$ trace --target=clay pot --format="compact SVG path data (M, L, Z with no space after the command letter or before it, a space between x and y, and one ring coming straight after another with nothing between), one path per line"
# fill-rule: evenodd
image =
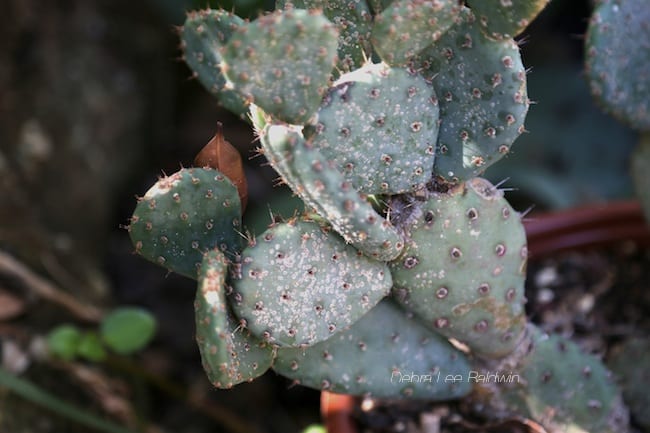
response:
M541 214L534 214L526 218L524 222L527 234L529 254L533 259L569 250L580 250L604 247L628 240L633 240L642 246L650 246L650 227L645 219L640 205L635 201L622 201L610 203L594 204L577 208ZM354 408L359 399L352 396L322 392L321 397L321 415L328 433L356 433L357 429L353 417Z

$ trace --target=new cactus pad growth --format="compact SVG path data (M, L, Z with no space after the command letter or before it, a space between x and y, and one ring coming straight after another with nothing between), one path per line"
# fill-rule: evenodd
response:
M181 33L187 64L213 93L246 106L264 157L307 208L288 221L275 221L262 233L243 241L238 190L219 170L185 169L161 181L138 203L129 229L138 254L199 281L195 304L197 340L208 377L217 387L228 387L261 375L269 368L297 383L318 389L388 398L468 399L475 411L492 418L532 417L549 431L625 432L626 414L618 390L601 362L560 337L548 337L526 322L524 288L528 249L520 215L509 205L499 189L478 176L507 153L522 131L529 104L525 71L517 44L513 39L544 6L547 0L447 1L282 0L275 10L249 22L222 11L191 12ZM470 381L470 373L500 370L522 379L516 383L481 384ZM621 1L601 1L601 8Z

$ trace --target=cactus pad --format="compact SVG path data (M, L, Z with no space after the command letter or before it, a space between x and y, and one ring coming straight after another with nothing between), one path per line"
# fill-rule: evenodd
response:
M520 350L520 358L512 365L500 364L512 375L518 374L517 379L506 383L480 383L475 394L484 396L488 401L485 406L487 415L504 417L515 415L529 417L542 424L548 433L618 433L627 431L628 413L622 402L621 395L610 373L596 357L583 353L576 344L560 336L548 336L533 325L529 325L527 331L528 335L524 338L525 350Z
M255 104L282 121L295 124L305 123L317 109L329 83L332 69L336 58L338 33L333 25L319 11L293 10L277 11L259 18L237 29L221 52L223 59L222 70L227 78L235 85L235 89L252 100Z
M371 12L365 0L280 0L275 2L277 10L291 6L303 9L321 9L323 13L336 27L339 31L338 48L338 60L335 68L344 73L352 71L362 66L366 59L370 57L372 50L370 43L370 24L372 19Z
M515 140L524 130L523 125L529 104L526 87L526 75L517 44L511 39L500 41L491 40L484 35L469 9L462 9L461 18L436 43L421 54L419 64L423 69L422 74L427 78L431 79L439 99L441 122L434 173L447 181L455 183L475 177L506 154Z
M379 56L387 63L391 65L406 65L409 60L437 40L453 23L460 10L457 0L396 0L375 17L375 23L372 30L372 43Z
M313 388L355 395L370 395L374 397L405 398L421 398L433 400L444 400L462 397L470 391L471 385L466 379L470 368L467 358L443 338L430 331L407 315L390 300L384 300L350 328L323 342L307 348L279 349L273 369L300 384Z
M232 90L232 84L227 82L220 69L221 59L220 51L235 30L245 24L244 20L234 14L221 10L207 9L188 13L184 26L180 29L181 45L183 52L183 59L192 70L202 85L212 94L217 97L223 106L234 113L243 116L246 112L246 102L242 95Z
M487 35L492 38L497 39L504 39L513 38L523 31L548 3L551 0L469 0L468 4L478 18L481 25Z
M249 330L274 345L295 347L311 345L329 338L337 332L344 330L358 320L389 293L392 281L387 265L365 257L335 234L313 222L303 221L293 221L272 226L243 251L240 277L234 278L233 309L238 317L246 321Z
M646 0L610 0L601 2L595 10L590 21L586 39L586 69L592 93L608 112L637 129L650 130L650 25L650 9Z
M360 192L368 194L394 194L412 191L421 188L431 179L438 128L438 108L433 88L421 77L401 68L391 68L383 64L371 64L341 77L327 95L318 113L317 124L306 129L305 135L313 134L313 143L328 160L333 160L337 168Z
M437 331L466 343L474 353L485 357L498 357L509 353L516 344L525 325L524 298L524 286L527 257L525 232L519 216L504 199L502 193L484 179L476 178L447 194L435 194L415 212L411 225L403 228L407 233L407 245L399 259L391 263L396 299Z
M614 349L613 353L608 357L607 364L616 376L622 389L624 401L630 409L631 414L638 424L650 430L650 413L648 409L650 405L650 395L647 388L650 383L650 371L648 367L650 363L650 341L647 337L643 338L628 338Z
M219 170L206 168L182 169L170 176L161 178L139 201L134 212L128 229L137 253L149 260L177 273L196 279L197 271L205 252L214 248L219 248L227 255L235 255L241 250L242 238L239 232L241 228L241 207L237 189Z
M205 371L215 387L222 388L229 388L236 384L252 380L261 375L270 368L273 358L273 351L270 345L255 338L237 322L226 304L226 285L228 262L223 254L218 250L213 250L205 254L199 275L199 283L195 303L196 338Z

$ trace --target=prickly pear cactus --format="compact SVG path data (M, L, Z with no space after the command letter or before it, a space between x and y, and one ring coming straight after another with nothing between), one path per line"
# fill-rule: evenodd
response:
M370 44L370 35L372 18L369 7L365 0L277 0L276 9L296 8L307 9L321 9L323 13L336 27L339 33L336 69L342 73L349 72L361 67L372 52L372 48Z
M394 280L393 291L398 302L414 313L433 329L448 337L452 337L465 343L478 355L492 358L507 355L516 345L525 326L524 299L524 287L527 253L525 232L520 217L503 198L503 193L484 179L476 178L445 194L435 193L424 203L414 206L408 223L401 227L407 239L406 246L400 258L390 264Z
M515 37L524 30L549 2L551 0L469 0L467 3L475 13L479 20L481 26L488 36L495 39L505 39Z
M523 125L529 104L526 87L526 73L522 63L517 43L511 39L496 41L485 36L471 11L465 7L456 23L436 42L422 53L417 63L423 70L422 74L432 82L439 100L441 122L434 173L449 182L457 183L473 178L507 154L516 138L524 131Z
M405 314L391 300L384 300L348 330L340 333L325 341L305 349L280 349L272 369L300 384L314 388L355 395L370 395L376 397L401 398L424 398L434 400L446 400L461 397L469 393L471 386L466 379L471 367L465 354L457 350L444 339L427 329Z
M191 168L178 171L172 175L161 178L139 201L133 214L128 230L137 253L149 260L179 274L195 279L204 253L217 247L230 257L238 254L242 247L241 207L237 188L219 170L206 168Z
M637 129L650 130L650 25L650 8L645 0L607 0L599 3L591 17L586 39L586 70L592 93L608 112Z
M328 92L317 114L315 125L306 127L305 134L327 159L333 161L335 166L356 189L365 194L397 194L421 189L431 178L439 122L437 99L431 86L419 75L402 68L391 68L384 64L368 64L362 68L342 76ZM405 154L409 154L409 158L401 158Z
M608 356L607 364L614 374L621 386L625 403L629 406L631 415L637 423L645 428L650 430L650 413L648 409L650 405L650 395L647 388L650 383L650 371L647 367L650 363L650 339L646 338L628 338Z
M517 43L512 39L543 7L548 0L492 0L460 2L453 0L279 0L278 9L247 23L222 10L191 13L181 33L185 59L204 84L237 111L246 106L263 154L309 212L272 225L259 236L247 235L248 245L242 250L241 212L237 190L219 171L188 169L160 181L138 204L129 229L137 251L174 271L200 279L196 300L197 341L209 379L221 388L252 379L270 368L298 383L315 388L375 397L445 399L466 397L471 391L470 407L496 417L531 416L550 432L625 432L627 418L617 390L602 364L560 337L548 337L526 323L523 292L527 255L522 221L497 188L477 176L507 153L522 131L528 105L526 78ZM611 19L626 23L633 0L602 0L597 20L624 11ZM632 112L644 114L645 106L637 105ZM496 368L506 375L489 376Z
M273 351L270 345L256 338L236 320L229 309L226 297L228 262L220 250L213 250L206 253L201 266L195 304L196 338L205 371L215 387L222 388L229 388L241 382L250 381L266 372L270 368L273 358Z
M387 265L359 254L357 250L346 243L328 228L311 221L291 221L272 226L243 251L239 275L233 279L232 307L239 318L244 320L248 329L268 342L278 346L303 347L318 343L347 328L369 311L390 291L392 280Z
M338 38L338 33L332 23L323 16L322 12L293 9L262 16L256 20L238 28L221 51L223 73L233 84L236 90L267 112L282 121L295 124L303 124L311 117L318 107L328 85L336 57Z
M243 117L247 110L245 97L234 91L232 84L228 82L221 72L221 66L222 58L220 52L222 48L228 41L234 31L245 24L244 20L232 13L221 10L206 9L188 13L185 23L180 30L181 46L183 53L183 59L192 70L193 74L210 93L217 97L220 103L229 110Z
M549 433L613 433L627 431L628 414L611 374L596 357L583 353L576 344L559 336L550 336L529 324L526 337L514 354L485 370L482 374L500 374L504 371L508 372L507 380L500 382L496 380L479 383L472 398L478 399L478 406L483 406L488 416L504 417L515 414L526 416L540 422Z
M374 48L382 59L390 65L406 65L411 59L440 38L445 31L452 25L461 8L457 0L437 0L433 1L419 0L395 0L376 16L371 36Z

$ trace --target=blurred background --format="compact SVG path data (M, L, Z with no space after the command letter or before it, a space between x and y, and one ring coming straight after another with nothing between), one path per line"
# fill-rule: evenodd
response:
M189 69L181 62L175 28L183 23L186 10L207 6L222 7L251 18L274 5L255 0L224 2L183 0L113 1L93 0L4 0L0 22L0 349L3 373L0 379L0 432L84 432L90 429L30 399L41 390L88 415L144 432L298 432L318 420L318 393L291 384L269 372L258 381L227 391L213 390L203 373L194 339L194 281L170 274L135 255L125 228L136 201L160 175L187 166L215 132L217 120L223 122L225 138L241 151L249 184L249 204L245 221L250 233L260 233L271 222L270 212L291 216L297 204L285 187L276 186L276 176L257 153L250 127L227 112L190 75ZM627 161L637 136L595 107L582 74L583 36L591 8L589 0L554 1L520 38L524 63L529 69L529 96L533 101L526 124L528 132L516 142L508 158L488 170L487 177L503 184L516 208L559 209L590 202L630 197L632 193ZM157 320L157 336L145 350L132 356L110 356L101 362L55 360L43 352L43 337L61 323L73 323L82 329L94 329L102 313L123 304L146 308ZM27 394L8 390L6 372L38 390Z

